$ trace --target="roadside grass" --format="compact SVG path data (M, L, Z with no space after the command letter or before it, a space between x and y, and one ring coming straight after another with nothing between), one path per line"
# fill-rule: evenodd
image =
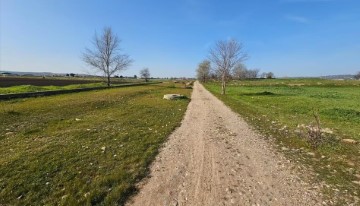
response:
M170 101L161 99L165 93L180 93L190 97L191 90L181 88L181 85L171 86L164 84L119 88L104 90L60 95L48 97L19 99L0 102L0 123L0 205L122 205L135 190L135 183L147 175L149 165L157 153L159 148L173 130L179 125L188 104L188 99Z
M329 196L335 196L338 205L355 203L359 204L360 190L360 144L345 144L339 140L346 138L360 141L360 81L323 80L319 79L276 79L273 80L233 81L228 84L227 95L220 95L220 84L216 82L211 82L204 84L206 88L220 99L227 105L242 116L255 128L268 137L274 137L280 150L296 161L312 167L317 174L315 180L321 182L323 186L324 194ZM329 128L333 133L331 138L327 138L324 144L317 148L313 148L299 133L298 125L308 125L314 122L313 111L318 111L322 128Z

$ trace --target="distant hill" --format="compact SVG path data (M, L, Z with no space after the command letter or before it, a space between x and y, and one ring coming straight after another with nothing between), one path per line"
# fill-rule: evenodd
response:
M67 73L62 73L44 72L27 72L9 71L1 71L0 69L0 77L1 75L14 76L40 76L40 77L44 76L48 77L59 76L66 76ZM76 76L85 77L97 77L97 75L83 74L76 74Z
M59 75L64 76L65 74L56 73L48 72L26 72L10 71L0 71L0 74L5 74L19 76L57 76Z
M44 77L42 76L49 77L62 77L73 74L73 73L62 73L44 72L26 72L10 71L0 70L0 76L19 76L38 77ZM77 78L78 77L102 77L100 78L104 77L100 75L84 74L74 73ZM133 76L117 76L117 75L113 77L120 78L127 78L132 79L135 77Z

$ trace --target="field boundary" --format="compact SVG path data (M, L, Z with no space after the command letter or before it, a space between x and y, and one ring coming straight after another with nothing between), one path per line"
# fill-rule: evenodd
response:
M48 96L62 94L74 93L88 91L98 90L115 88L133 86L138 86L162 83L160 82L146 82L148 83L142 82L144 83L130 83L113 86L109 87L105 86L101 87L81 88L75 89L54 90L44 91L34 92L20 93L0 94L0 100L7 100L21 98L26 98L35 97Z

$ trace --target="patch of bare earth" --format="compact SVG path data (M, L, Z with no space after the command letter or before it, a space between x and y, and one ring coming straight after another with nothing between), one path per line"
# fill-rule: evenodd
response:
M127 205L155 205L273 205L321 205L322 198L317 186L312 185L300 178L300 174L307 172L292 169L296 166L286 159L281 153L277 153L272 144L250 128L245 121L211 94L200 84L196 81L189 106L181 126L172 134L152 165L150 177L139 184L139 193L130 199Z

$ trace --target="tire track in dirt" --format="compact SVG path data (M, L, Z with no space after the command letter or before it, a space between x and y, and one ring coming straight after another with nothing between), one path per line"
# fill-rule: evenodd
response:
M139 183L139 193L130 199L127 205L155 206L164 205L272 205L321 205L321 197L320 192L316 191L313 186L299 178L299 172L291 169L294 165L283 156L275 151L272 145L249 127L246 122L205 89L202 85L196 82L193 91L190 103L181 126L175 130L168 140L152 165L150 177Z

